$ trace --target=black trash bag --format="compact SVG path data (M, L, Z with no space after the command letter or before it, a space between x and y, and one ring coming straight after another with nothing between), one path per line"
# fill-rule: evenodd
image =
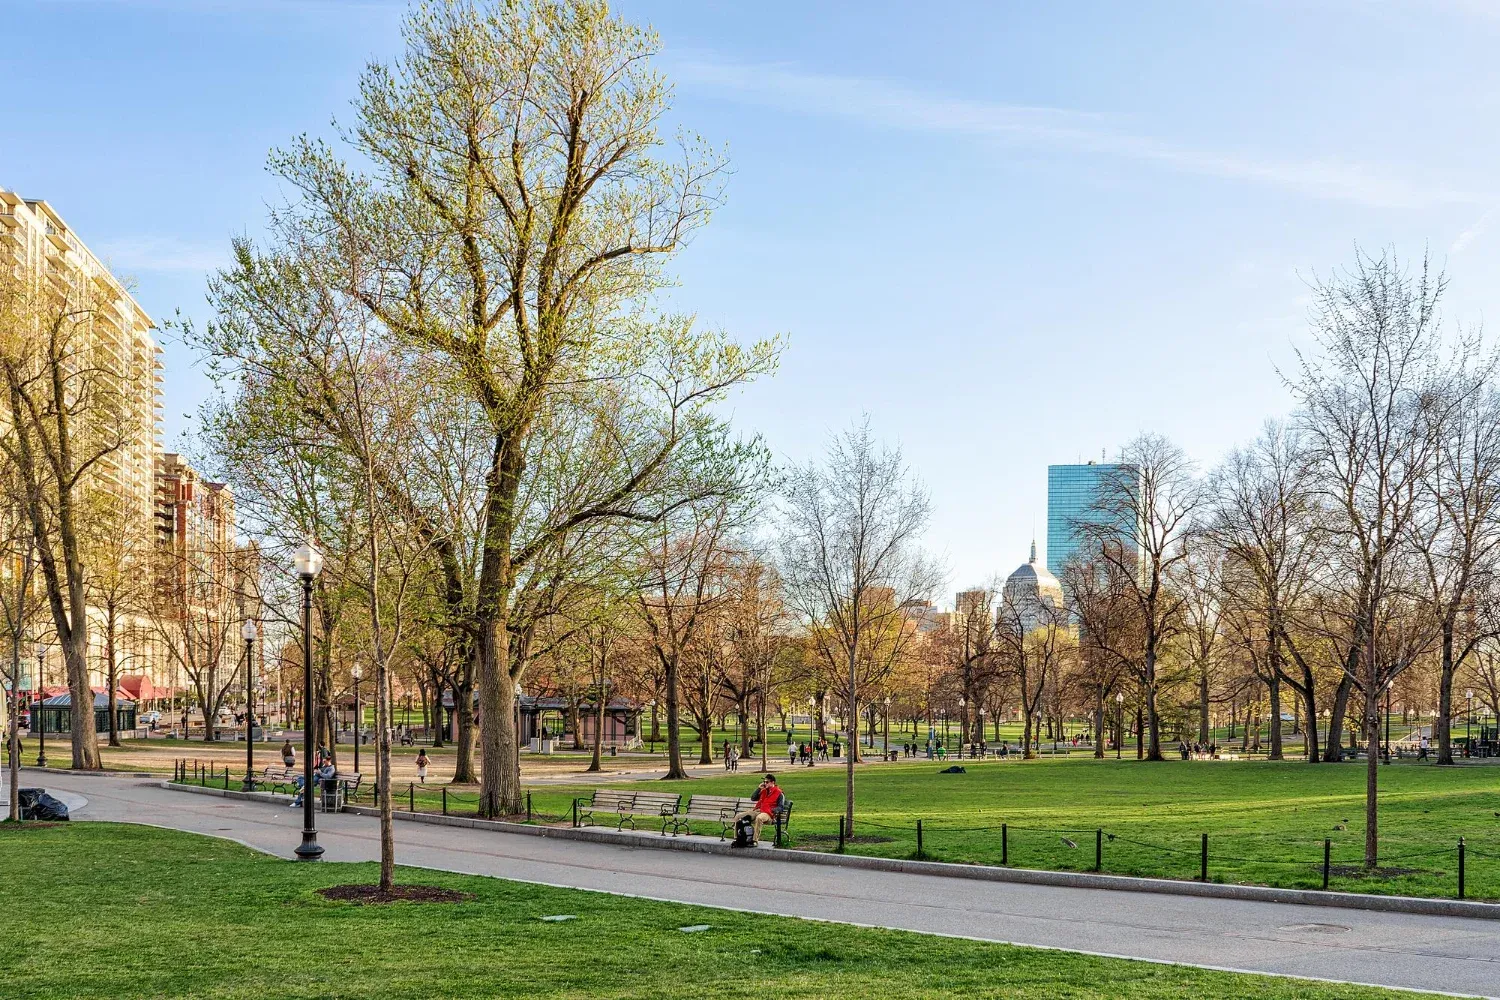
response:
M754 822L751 816L747 814L736 820L734 827L734 838L731 845L736 848L750 848L755 846Z
M953 765L939 772L942 774L963 774L967 773L965 767L958 765Z
M69 821L69 810L61 801L51 796L42 788L20 788L18 792L22 820L41 821Z

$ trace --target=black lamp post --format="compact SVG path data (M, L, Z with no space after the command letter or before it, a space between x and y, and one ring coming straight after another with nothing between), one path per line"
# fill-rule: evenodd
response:
M246 771L242 787L245 792L255 791L253 728L255 723L253 673L253 646L257 633L257 629L254 623L247 619L242 625L241 633L245 644L245 696L246 704L245 727L246 749Z
M322 554L308 541L298 548L295 558L296 568L303 587L303 643L304 679L303 702L303 762L304 768L302 841L294 853L299 860L318 860L325 850L317 841L317 832L314 824L313 797L315 793L313 760L314 716L312 669L312 594L313 582L322 568Z
M1117 715L1117 724L1115 737L1116 747L1116 754L1117 760L1121 760L1121 751L1123 740L1123 692L1116 693Z
M359 759L361 720L362 711L359 696L359 683L362 677L361 667L356 663L351 670L353 685L354 709L354 770L357 774L360 770Z
M45 655L46 649L44 645L37 643L36 652L38 664L37 677L37 709L34 714L36 726L39 736L39 751L36 760L36 766L41 767L47 766L47 758L45 752L45 726L42 708L45 699L44 672Z
M1467 689L1465 693L1466 699L1465 756L1471 756L1471 741L1472 705L1474 694L1473 689Z

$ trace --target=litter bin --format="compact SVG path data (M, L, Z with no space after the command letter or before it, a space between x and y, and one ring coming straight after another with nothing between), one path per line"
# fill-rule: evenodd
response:
M336 778L322 779L321 805L324 812L336 812L341 808L340 796L340 785Z

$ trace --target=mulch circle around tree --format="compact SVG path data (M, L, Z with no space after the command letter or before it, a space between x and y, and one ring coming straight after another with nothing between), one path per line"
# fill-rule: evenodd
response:
M363 885L348 884L317 889L318 894L330 900L343 901L359 904L383 904L400 902L455 903L470 901L475 898L475 894L426 885L398 885L387 891L382 891L378 885Z

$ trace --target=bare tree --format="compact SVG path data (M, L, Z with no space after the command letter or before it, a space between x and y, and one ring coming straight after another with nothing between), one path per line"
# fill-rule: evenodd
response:
M1380 700L1386 689L1439 635L1414 589L1422 578L1411 547L1411 533L1420 508L1423 485L1437 456L1431 426L1446 419L1431 408L1447 406L1437 389L1445 362L1437 309L1447 282L1441 274L1433 274L1425 260L1416 276L1389 251L1376 258L1360 253L1352 267L1314 286L1313 349L1299 353L1299 365L1287 383L1302 407L1297 419L1306 438L1331 556L1328 571L1320 576L1325 612L1347 638L1346 672L1362 696L1367 753L1365 866L1372 869L1378 864L1378 781Z
M1068 611L1045 600L1018 600L1008 593L997 611L995 633L1002 663L1015 680L1020 695L1023 721L1023 759L1035 759L1039 735L1038 718L1049 683L1055 684L1064 659L1071 649Z
M1424 408L1433 417L1429 431L1436 441L1430 469L1419 485L1422 500L1411 524L1412 543L1419 553L1431 614L1440 629L1438 709L1435 725L1439 764L1453 764L1451 725L1455 676L1479 643L1498 635L1500 619L1490 598L1497 585L1496 560L1500 555L1500 398L1492 387L1494 362L1479 358L1477 371L1462 365L1449 371L1438 389L1442 403ZM1465 348L1477 356L1477 344L1466 344Z
M1280 755L1279 684L1285 680L1302 700L1308 721L1306 744L1309 762L1319 761L1317 725L1311 723L1318 718L1317 684L1310 653L1302 651L1294 623L1306 610L1305 599L1320 551L1312 466L1307 449L1295 428L1272 420L1251 446L1233 451L1212 479L1213 506L1206 530L1224 554L1223 583L1224 596L1243 632L1257 631L1257 648L1263 650L1264 679L1271 685L1274 704L1271 718L1273 754ZM1294 674L1288 660L1299 668Z
M867 418L848 431L835 436L822 463L810 463L791 472L780 517L783 524L781 561L790 601L810 627L824 629L842 658L850 723L850 751L846 768L845 829L854 830L855 751L858 741L860 697L859 672L875 641L905 627L906 610L912 602L929 597L940 582L940 572L916 545L930 515L929 497L910 475L899 450L877 444Z
M1109 564L1114 579L1122 584L1137 607L1140 645L1109 650L1133 673L1140 687L1149 735L1146 759L1161 760L1159 696L1162 688L1158 662L1165 645L1182 627L1183 594L1171 586L1175 566L1187 557L1189 541L1204 497L1190 462L1179 448L1160 435L1141 435L1123 449L1118 463L1102 477L1091 509L1073 526L1086 539L1089 560Z

